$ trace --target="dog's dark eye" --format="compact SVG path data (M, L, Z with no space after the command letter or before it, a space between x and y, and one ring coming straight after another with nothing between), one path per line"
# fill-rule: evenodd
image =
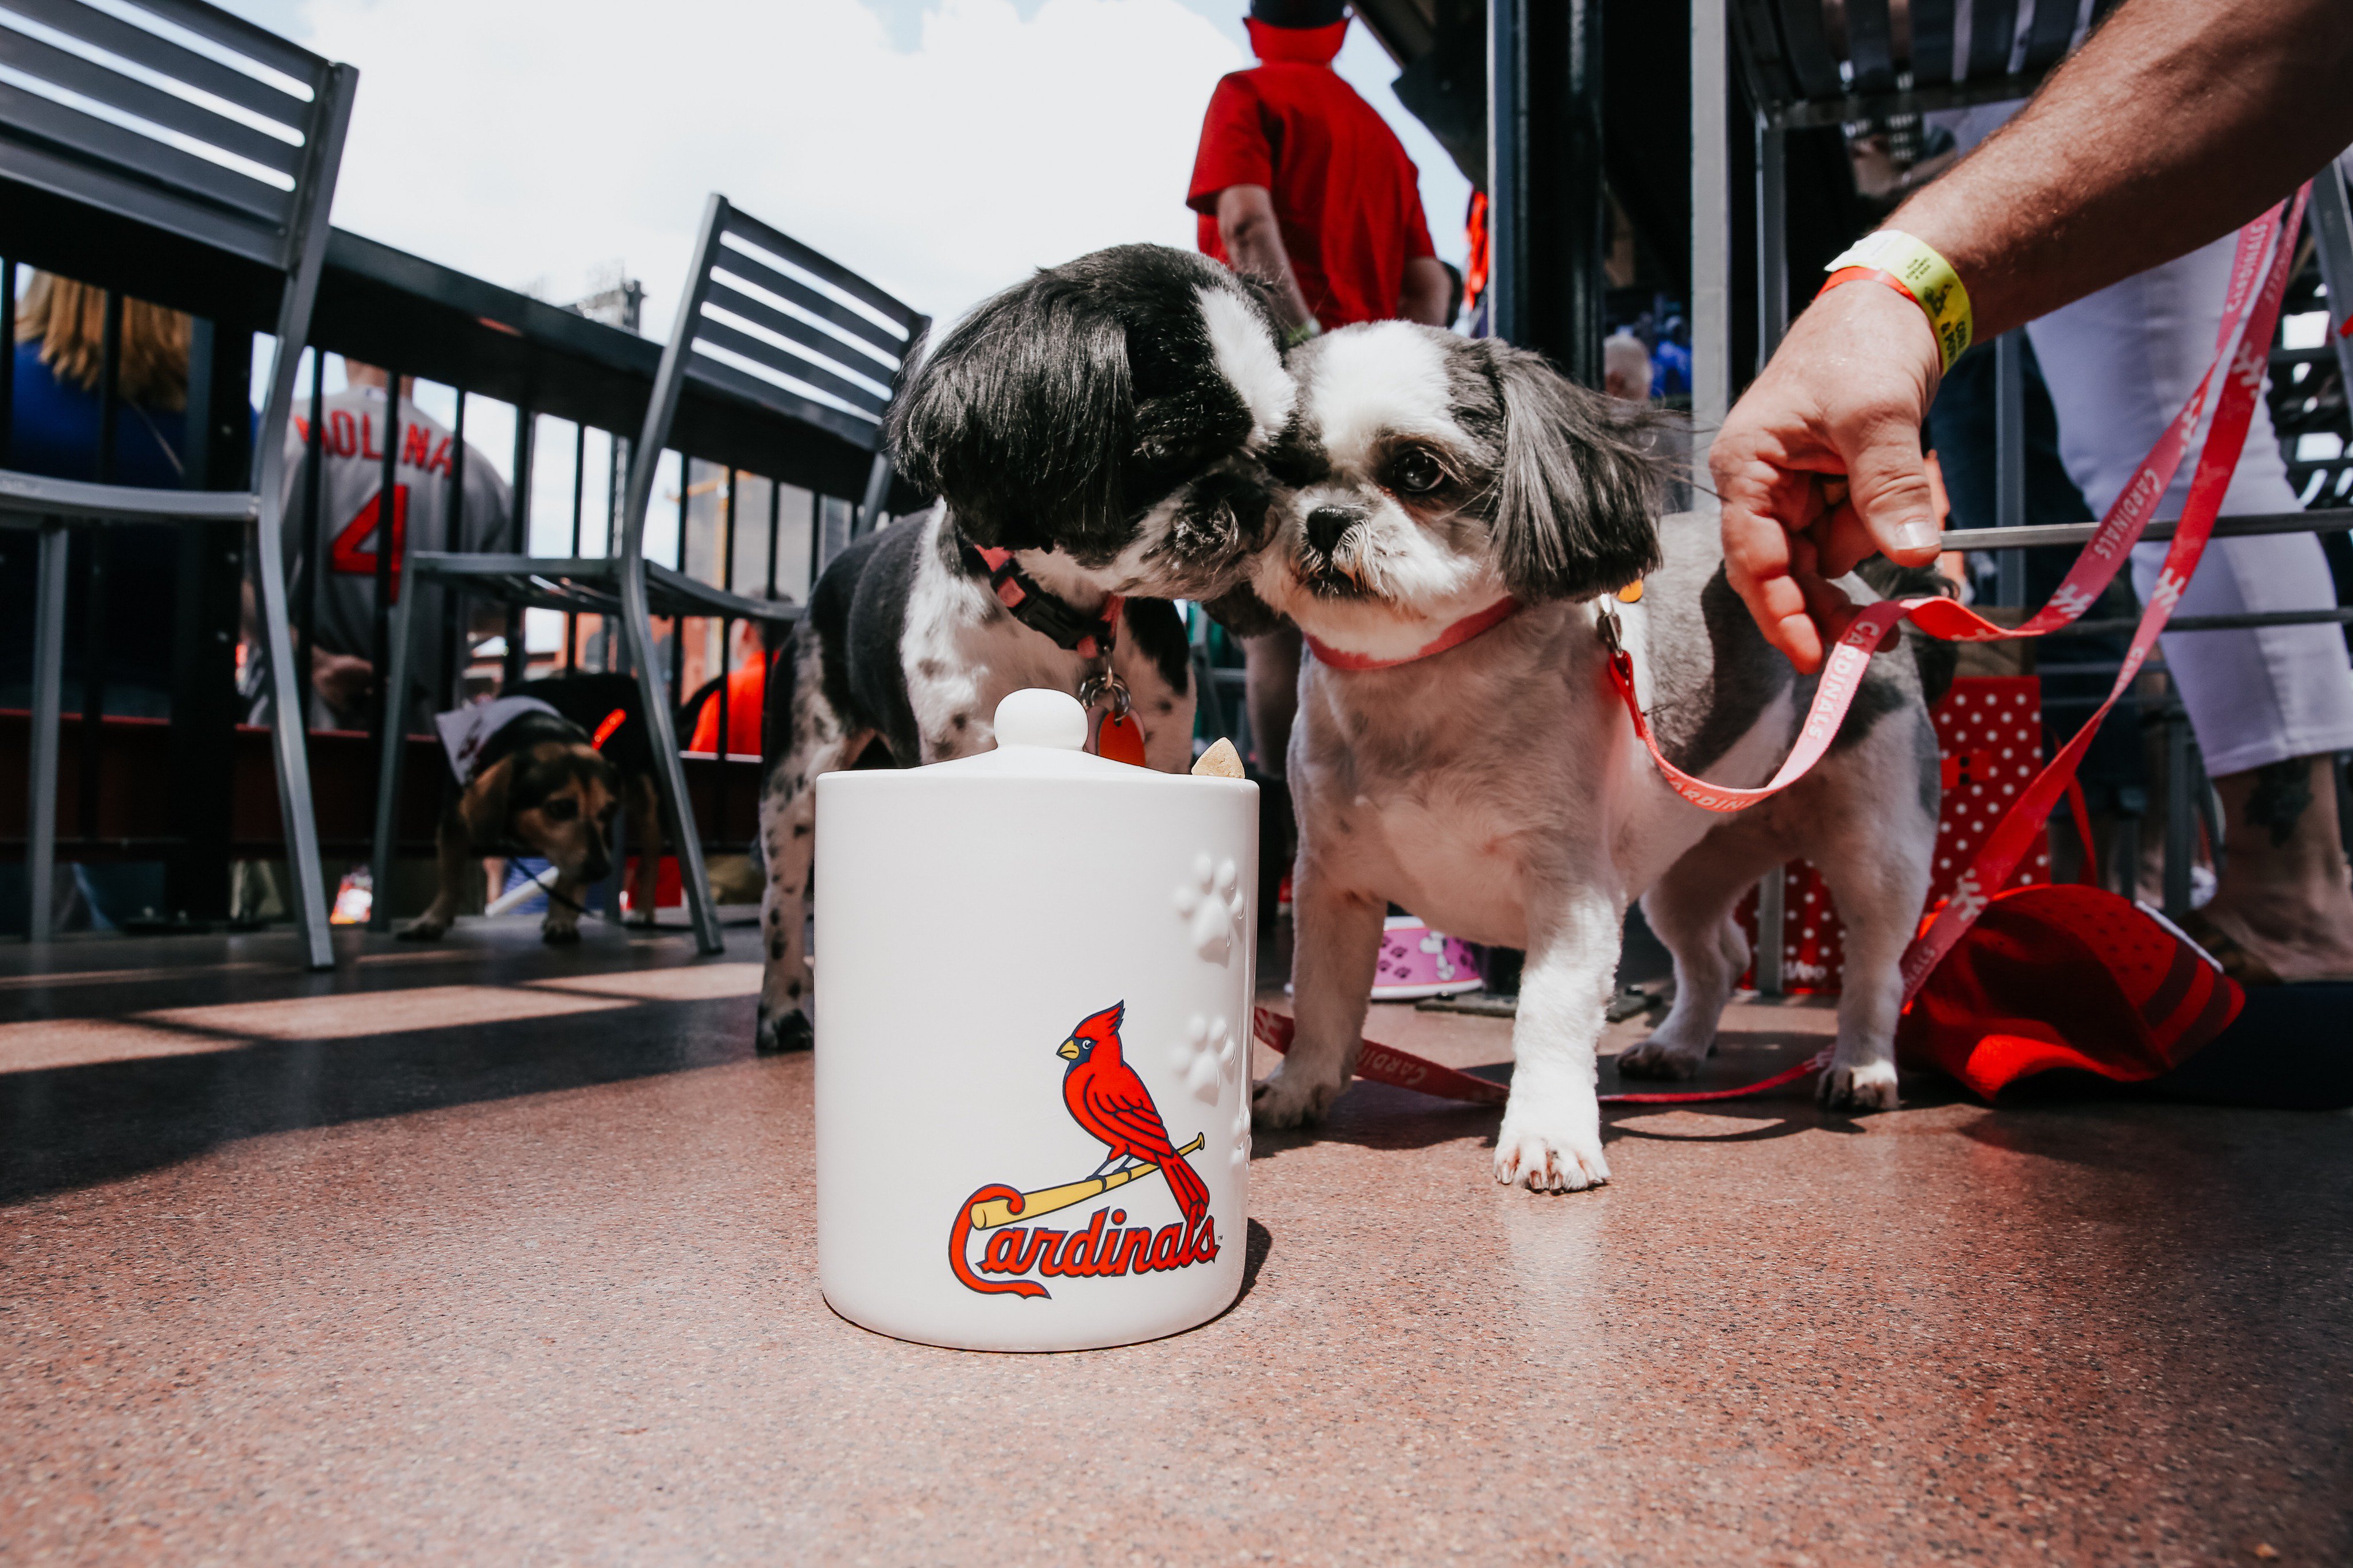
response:
M568 796L548 800L542 807L542 815L551 822L568 822L575 819L578 815L578 804Z
M1419 495L1436 490L1447 481L1446 470L1429 452L1417 447L1405 450L1392 458L1388 466L1387 488L1402 493Z

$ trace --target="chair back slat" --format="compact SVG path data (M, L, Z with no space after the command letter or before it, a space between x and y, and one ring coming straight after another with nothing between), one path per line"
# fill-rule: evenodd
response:
M696 344L723 350L817 389L872 415L878 421L887 405L888 397L824 368L817 362L779 351L776 345L706 316L697 328ZM701 374L702 363L698 360L693 372Z
M725 384L730 391L799 418L811 407L835 407L839 418L823 422L828 428L856 432L850 438L869 451L879 450L892 383L924 324L924 317L839 264L720 200L705 234L681 368L690 377ZM723 365L736 372L724 379L713 374Z
M904 330L911 330L922 318L920 313L845 267L730 205L725 232L754 248L770 252L883 314Z
M206 198L269 224L282 221L290 195L251 177L193 155L152 137L0 81L0 121L14 130L31 132L65 152L121 168L150 174L167 186Z
M1862 93L1886 92L1896 88L1896 77L1893 48L1893 32L1888 0L1847 0L1845 13L1849 58L1852 68L1852 90Z
M1969 80L1999 78L2006 74L2016 37L2017 0L1972 0L1972 27L1968 71Z
M0 182L15 182L77 200L90 201L136 221L190 238L263 266L281 266L283 245L280 236L239 215L232 216L209 205L197 203L30 146L16 144L0 136Z
M1730 0L1727 8L1728 33L1750 86L1750 95L1761 108L1787 104L1800 99L1788 66L1787 52L1780 41L1780 27L1773 0Z
M723 282L713 281L706 302L710 307L742 318L790 341L818 351L830 362L839 363L880 383L886 390L898 367L898 361L856 342L846 343L803 319L787 314ZM892 346L903 353L903 343Z
M1782 35L1791 72L1802 98L1815 100L1839 96L1845 90L1836 58L1831 48L1819 0L1785 0L1778 8L1782 25Z
M2046 71L2063 58L2074 33L2078 6L2071 0L2035 0L2022 69L2032 74Z
M762 264L744 251L731 249L726 259L727 272L881 350L894 362L906 344L905 329L885 325L799 280Z
M1768 124L1818 126L2027 97L2082 36L2080 0L1910 0L1907 38L1898 34L1892 0L1730 0L1733 38L1751 92ZM2093 0L2094 23L2112 9L2118 0Z
M170 25L204 38L217 47L305 85L314 91L323 83L327 61L258 25L202 0L131 0L135 5Z
M89 0L0 0L0 63L11 75L0 87L0 177L14 177L47 193L290 272L296 268L302 181L332 177L321 145L339 139L349 96L329 62L201 0L119 0L102 9Z
M0 26L0 64L290 177L299 162L300 146L216 112L192 99L177 96L21 33Z
M93 47L152 72L299 131L307 127L327 63L222 13L213 13L260 42L229 48L303 85L308 96L297 96L265 79L185 47L163 34L142 28L79 0L0 0L0 13L10 13ZM210 7L167 6L160 3L144 7L193 33L210 37L204 26L189 26L191 11L210 11Z
M1956 39L1955 0L1914 0L1910 9L1912 34L1911 68L1916 85L1938 85L1952 80L1953 56Z

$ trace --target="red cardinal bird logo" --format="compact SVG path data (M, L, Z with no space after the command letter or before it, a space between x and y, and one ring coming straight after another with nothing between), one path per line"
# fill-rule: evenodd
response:
M1124 1002L1082 1019L1057 1052L1071 1062L1065 1075L1063 1095L1066 1106L1077 1123L1109 1147L1098 1174L1120 1160L1156 1165L1165 1177L1189 1226L1198 1225L1208 1208L1209 1194L1202 1179L1175 1147L1145 1084L1124 1059L1119 1030L1125 1008Z

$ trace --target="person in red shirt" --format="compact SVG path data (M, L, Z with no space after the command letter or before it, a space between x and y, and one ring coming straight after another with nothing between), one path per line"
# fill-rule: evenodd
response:
M1221 78L1208 104L1187 204L1198 214L1198 247L1212 258L1273 285L1288 342L1359 321L1401 319L1445 326L1452 282L1433 252L1412 161L1378 113L1331 68L1349 25L1345 0L1253 0L1245 24L1260 65ZM1267 777L1280 778L1295 706L1300 638L1289 628L1243 644L1249 676L1247 700L1258 765Z

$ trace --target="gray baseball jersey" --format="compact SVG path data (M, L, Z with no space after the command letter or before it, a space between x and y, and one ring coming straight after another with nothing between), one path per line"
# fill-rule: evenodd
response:
M314 642L323 651L374 658L376 578L386 395L381 387L348 388L325 399L322 440L324 485L316 536L324 570L318 580ZM393 534L395 605L402 590L399 564L404 550L480 552L505 547L511 519L510 488L470 444L463 458L464 501L456 529L451 524L456 443L449 429L404 398L399 408ZM290 431L284 553L291 579L299 583L311 543L307 510L308 407L302 406ZM419 619L412 652L415 686L438 702L446 652L443 594L436 590L415 608ZM364 713L329 715L314 698L312 721L347 723L364 721ZM292 613L299 625L307 608L296 604Z

